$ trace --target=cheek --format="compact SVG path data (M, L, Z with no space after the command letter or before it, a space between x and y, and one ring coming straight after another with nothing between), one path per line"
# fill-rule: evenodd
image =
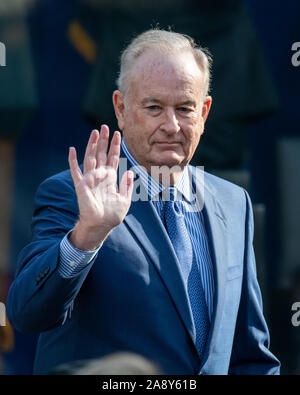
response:
M193 153L195 150L199 142L201 135L200 137L200 133L194 133L191 137L190 144L189 148L191 153Z
M198 145L200 138L203 133L203 122L202 117L199 121L199 119L192 120L188 123L186 125L186 134L185 132L186 140L186 145L188 145L190 149L194 149L194 147Z
M139 114L135 114L126 118L124 131L124 135L126 135L128 141L131 141L137 151L145 150L149 145L149 141L151 138L151 125L149 125L149 121Z

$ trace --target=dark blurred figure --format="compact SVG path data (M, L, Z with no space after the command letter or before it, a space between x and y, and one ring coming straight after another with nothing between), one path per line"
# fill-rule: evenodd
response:
M113 353L98 359L76 361L60 365L48 373L51 375L154 375L163 374L163 373L158 365L147 359L137 354L129 352L121 352L117 353Z
M5 51L0 52L5 62L1 61L0 72L0 175L0 200L1 204L0 217L0 302L5 303L9 282L9 275L10 271L9 258L11 223L12 209L14 198L13 190L14 182L15 150L16 142L22 133L36 106L36 98L35 83L26 20L26 8L35 1L32 0L1 0L0 7L0 40ZM7 352L12 350L14 342L12 329L7 321L6 327L0 327L0 359L3 352ZM0 362L0 373L2 372L1 361Z

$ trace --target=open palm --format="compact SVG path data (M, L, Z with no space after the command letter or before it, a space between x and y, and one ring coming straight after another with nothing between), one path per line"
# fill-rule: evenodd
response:
M69 162L71 174L73 179L79 206L79 221L76 229L80 229L80 238L86 248L90 249L99 245L111 230L122 222L128 211L130 206L133 187L133 174L130 170L124 173L120 182L120 188L118 188L117 181L117 171L119 163L121 138L119 132L115 132L110 145L109 151L107 154L109 135L109 129L106 125L102 125L100 133L93 129L88 142L83 163L83 173L78 165L77 156L75 148L71 147L69 153Z

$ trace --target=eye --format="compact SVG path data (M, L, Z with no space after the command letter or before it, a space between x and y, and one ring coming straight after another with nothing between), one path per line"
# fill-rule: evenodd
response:
M147 109L151 111L156 111L160 110L160 106L156 105L150 105L152 106L148 106Z
M179 107L178 109L179 111L184 113L188 113L192 111L192 109L188 107Z

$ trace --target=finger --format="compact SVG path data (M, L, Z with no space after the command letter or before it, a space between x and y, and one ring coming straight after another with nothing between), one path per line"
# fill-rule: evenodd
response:
M99 137L99 133L97 130L93 130L90 135L90 137L86 148L84 160L83 164L84 166L84 173L95 169L97 163L96 156L97 148L97 144Z
M102 180L102 184L103 188L105 186L112 185L117 191L117 175L116 171L113 168L109 167L101 167L100 170L105 169L106 175Z
M121 137L120 132L117 131L116 130L112 139L108 155L107 160L107 165L113 167L116 171L119 165L120 151Z
M97 167L104 166L106 165L107 161L107 152L109 137L109 129L107 125L102 125L101 127L100 134L98 142L97 151Z
M71 174L75 187L81 180L83 175L80 168L78 165L76 149L74 147L70 147L69 150L68 160Z
M127 199L131 199L132 195L134 181L134 173L131 171L126 171L123 175L120 184L120 195L126 198Z

